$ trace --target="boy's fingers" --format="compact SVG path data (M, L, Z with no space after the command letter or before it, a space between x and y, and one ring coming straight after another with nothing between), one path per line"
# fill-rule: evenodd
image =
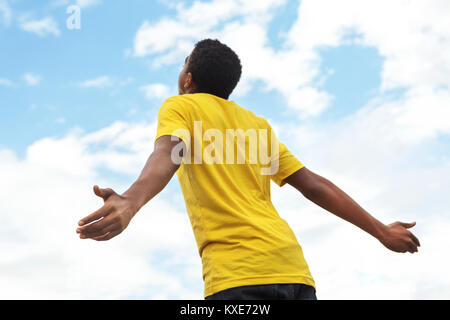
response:
M411 238L415 244L415 245L419 247L420 245L420 243L418 239L415 235L411 233L410 236Z
M81 219L78 224L81 226L88 224L103 217L107 215L111 212L112 208L111 207L107 207L103 206L102 207L90 215L86 217Z
M410 228L416 225L416 222L408 223L400 222L401 225L405 228Z
M413 253L418 251L416 246L412 240L409 242L408 243L409 250L407 250L411 253Z
M120 234L121 231L120 230L116 230L99 237L91 238L97 241L105 241L109 240L119 234Z
M99 186L98 185L94 185L93 189L95 194L98 196L102 198L106 201L109 197L110 196L115 193L112 189L108 188L102 189L104 188L99 188Z
M87 234L88 233L97 232L112 224L116 222L112 216L113 215L109 215L107 216L83 227L78 228L78 229L81 233Z
M80 235L80 237L85 238L94 238L103 236L110 232L114 231L119 228L120 225L116 223L112 224L111 224L103 228L92 232L87 232L89 233L82 232Z
M109 232L100 236L94 237L92 237L93 240L100 241L104 240L104 239L108 234L109 236Z

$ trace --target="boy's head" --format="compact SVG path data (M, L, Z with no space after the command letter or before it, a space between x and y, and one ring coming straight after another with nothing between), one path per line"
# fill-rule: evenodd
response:
M184 67L180 74L178 81L179 94L192 93L208 93L227 99L236 86L241 76L242 68L239 58L234 51L224 44L217 40L206 39L197 42L194 49L186 59Z

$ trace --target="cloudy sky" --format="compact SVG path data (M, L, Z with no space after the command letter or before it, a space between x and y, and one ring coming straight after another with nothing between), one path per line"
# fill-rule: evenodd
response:
M272 187L274 205L296 233L316 282L318 299L448 299L450 295L450 265L448 231L450 219L450 2L446 0L391 1L347 0L271 0L159 1L51 0L0 0L0 299L203 299L201 263L176 177L159 196L144 206L121 235L106 243L79 239L75 232L77 221L101 207L103 201L91 191L94 184L122 193L135 181L153 148L157 110L165 98L177 94L177 75L197 40L216 37L236 51L243 63L243 77L230 99L268 119L283 142L311 170L331 180L383 223L417 221L413 230L422 243L417 254L399 254L388 251L377 240L308 201L290 187ZM70 28L71 6L80 8L80 28Z

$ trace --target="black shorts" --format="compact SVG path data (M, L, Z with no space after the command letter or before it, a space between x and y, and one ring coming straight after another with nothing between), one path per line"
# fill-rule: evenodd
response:
M206 297L205 300L284 300L317 300L315 293L315 288L305 284L290 283L288 284L276 284L254 285L242 286L231 288L221 291Z

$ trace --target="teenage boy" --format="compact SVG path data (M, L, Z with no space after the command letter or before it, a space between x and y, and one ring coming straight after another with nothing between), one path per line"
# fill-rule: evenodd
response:
M270 180L281 186L287 183L301 192L304 197L332 213L371 234L391 251L415 253L420 242L408 229L416 224L397 222L386 225L374 218L345 193L328 180L307 169L275 136L267 121L228 99L241 77L241 63L235 52L218 40L206 39L198 42L186 61L178 79L179 95L166 99L158 112L158 125L154 149L140 175L127 191L120 195L108 188L104 189L94 186L94 193L105 201L103 207L80 221L77 231L83 239L89 238L100 241L108 240L120 234L128 225L134 215L166 186L176 172L182 189L186 206L202 261L205 286L204 295L206 299L316 299L314 281L295 235L288 225L278 214L271 201L270 194ZM265 154L270 154L270 165L263 159ZM251 142L257 133L257 143Z

